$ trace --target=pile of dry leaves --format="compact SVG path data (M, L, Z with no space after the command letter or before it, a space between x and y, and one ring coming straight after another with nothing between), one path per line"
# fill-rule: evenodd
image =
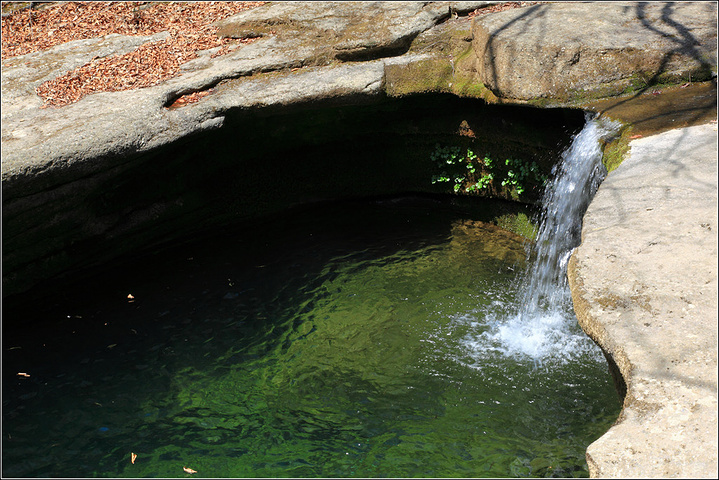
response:
M117 91L152 86L174 76L179 70L180 65L197 57L197 51L217 47L222 47L215 55L223 54L250 40L231 41L217 37L212 23L241 11L261 5L266 2L59 2L41 10L25 9L2 18L2 59L37 51L74 40L93 38L114 33L126 35L148 35L168 31L170 35L164 40L144 44L130 53L103 58L98 58L62 76L42 84L36 90L47 106L62 106L75 102L87 94L104 91Z

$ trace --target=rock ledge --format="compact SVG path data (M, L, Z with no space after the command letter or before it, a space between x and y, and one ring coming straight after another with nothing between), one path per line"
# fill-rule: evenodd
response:
M618 368L626 395L623 410L616 424L588 448L587 457L592 477L621 478L715 478L717 470L717 197L717 128L715 123L675 130L632 141L628 158L604 180L585 215L581 246L576 249L570 261L569 278L578 319L584 330L612 357Z

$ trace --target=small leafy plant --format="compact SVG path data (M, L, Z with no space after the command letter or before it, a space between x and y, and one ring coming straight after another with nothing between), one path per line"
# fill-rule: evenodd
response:
M506 159L503 166L486 155L481 159L469 147L465 150L456 146L441 146L437 144L430 157L440 170L440 174L432 176L432 183L452 183L454 192L459 193L462 189L466 192L478 192L489 189L495 180L501 179L501 186L513 188L517 195L522 195L528 187L529 183L544 185L548 177L542 173L536 162L527 162L510 158Z
M535 162L528 163L520 160L510 158L505 160L505 165L509 167L506 178L502 182L502 186L513 186L516 190L517 194L521 195L525 191L525 187L529 181L544 185L548 179L547 175L543 174Z

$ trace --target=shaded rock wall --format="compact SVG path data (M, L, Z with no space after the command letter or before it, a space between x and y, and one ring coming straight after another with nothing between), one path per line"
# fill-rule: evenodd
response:
M58 178L64 170L50 170L48 188L4 200L4 273L6 294L19 292L41 281L52 281L125 255L207 233L228 224L275 212L297 205L352 197L415 193L441 193L447 189L430 181L439 171L430 157L437 144L469 146L494 158L522 158L540 163L548 171L585 119L582 111L560 110L545 111L524 107L501 107L449 96L432 95L342 106L314 104L231 112L225 118L223 128L190 136L154 151L103 162L75 179ZM461 124L472 125L475 133L473 139L462 135Z

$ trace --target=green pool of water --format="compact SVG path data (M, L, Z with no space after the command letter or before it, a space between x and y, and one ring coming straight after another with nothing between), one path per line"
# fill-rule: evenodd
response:
M75 284L40 310L27 305L24 311L32 326L3 332L3 476L189 477L182 467L194 469L200 477L587 477L586 446L604 433L616 418L621 407L601 352L581 331L569 312L537 320L528 331L511 322L526 255L521 239L479 220L481 214L441 202L414 199L337 205L281 217L253 229L186 246L99 276L86 284Z

